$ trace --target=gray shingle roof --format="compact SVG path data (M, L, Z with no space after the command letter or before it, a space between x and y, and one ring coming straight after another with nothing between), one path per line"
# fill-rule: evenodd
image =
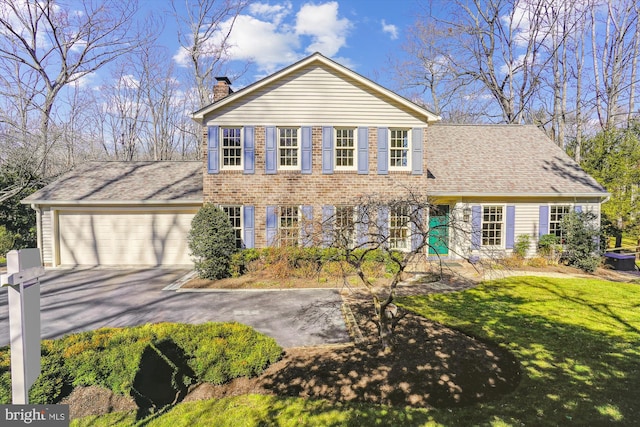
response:
M181 203L188 202L201 203L203 199L202 187L203 183L202 170L203 165L201 161L168 162L91 162L77 167L50 184L24 199L22 203L60 203L64 202L75 203L118 203L135 202L152 203L156 202L167 203Z
M436 124L428 127L426 146L427 166L430 177L428 181L428 193L434 195L448 194L453 195L504 195L523 196L527 195L562 196L606 196L606 190L587 174L539 129L532 125L454 125Z

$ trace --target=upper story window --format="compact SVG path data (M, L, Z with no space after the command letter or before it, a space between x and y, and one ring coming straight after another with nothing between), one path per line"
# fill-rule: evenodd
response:
M242 169L242 128L238 127L223 127L221 130L220 146L221 154L221 165L222 169Z
M483 206L482 227L482 246L501 246L504 226L503 223L503 206Z
M298 128L283 127L278 129L278 165L279 169L285 169L296 170L300 169L300 140L299 135L300 133Z
M549 213L549 233L556 235L561 243L564 243L564 239L562 227L562 220L565 215L571 213L571 206L567 205L558 205L554 206L550 206Z
M391 170L406 170L410 169L410 132L406 129L390 129L389 148L389 165Z
M234 231L236 243L236 247L240 250L243 246L242 237L242 206L222 206L221 209L227 214L230 223Z
M335 166L337 170L355 170L356 168L355 154L356 146L356 130L353 128L335 128Z
M410 243L409 239L410 235L410 230L409 225L410 219L408 206L398 206L390 210L389 227L389 240L390 248L404 251L410 249Z

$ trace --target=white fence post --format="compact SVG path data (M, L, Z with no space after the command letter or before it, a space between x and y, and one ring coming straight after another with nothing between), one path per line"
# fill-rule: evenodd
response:
M28 391L40 374L41 367L40 360L40 288L39 279L45 272L41 261L39 249L31 249L14 250L7 253L7 274L0 276L0 283L3 287L8 285L8 296L10 331L11 372L12 379L12 404L28 404Z

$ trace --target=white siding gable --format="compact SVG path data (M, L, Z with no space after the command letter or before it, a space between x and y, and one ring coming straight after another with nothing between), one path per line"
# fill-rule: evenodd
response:
M404 107L390 98L386 98L354 80L337 74L328 68L316 64L299 70L218 109L207 115L204 122L208 125L241 125L245 124L268 125L293 124L297 125L372 126L378 125L403 127L424 126L426 122L410 112Z

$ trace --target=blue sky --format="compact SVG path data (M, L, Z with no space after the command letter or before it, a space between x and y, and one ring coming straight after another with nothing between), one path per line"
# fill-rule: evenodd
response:
M345 0L325 1L293 0L279 1L255 1L237 18L232 35L232 57L241 65L251 60L253 64L248 73L234 83L234 87L245 86L310 54L317 51L369 78L391 88L392 84L385 70L390 55L397 53L403 41L406 29L413 23L420 6L415 0ZM171 15L166 14L167 23L160 41L170 49L177 64L185 64L177 42L175 24ZM159 2L150 0L143 0L142 7L158 9ZM169 2L166 0L164 9L169 9ZM183 3L178 0L177 5Z

